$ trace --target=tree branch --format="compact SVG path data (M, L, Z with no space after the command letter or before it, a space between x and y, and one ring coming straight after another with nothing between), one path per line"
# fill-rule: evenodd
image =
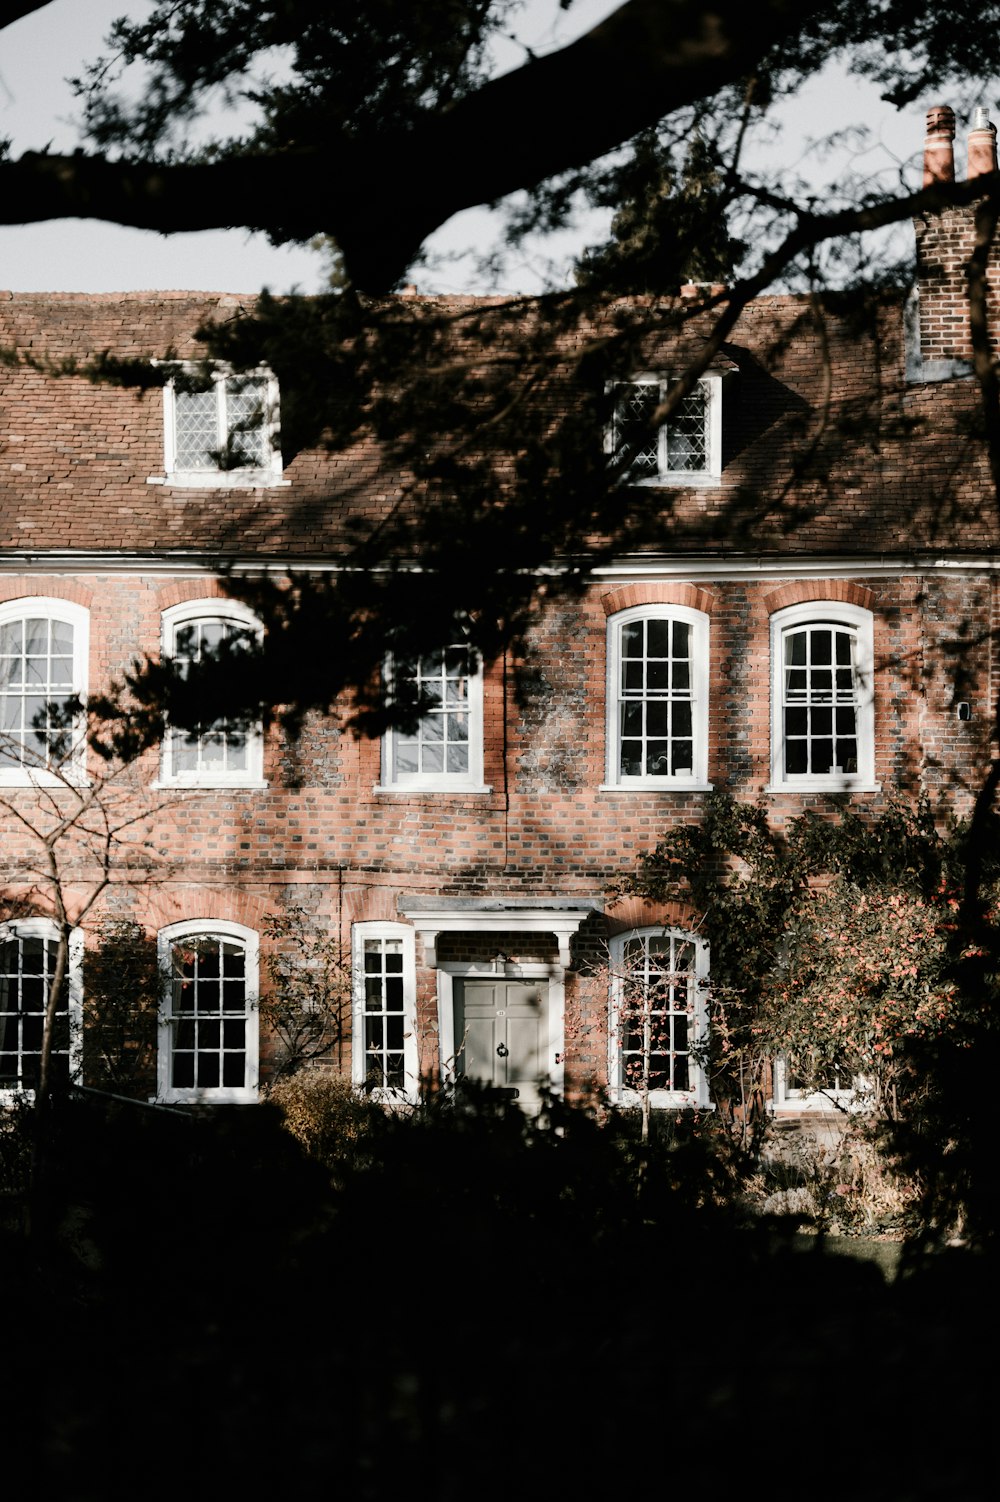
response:
M26 16L47 8L53 0L10 0L4 5L2 16L0 16L0 30L4 30Z
M431 231L464 208L494 200L600 156L679 108L709 97L749 72L773 42L798 33L821 0L765 0L751 8L741 0L716 0L708 10L697 0L630 0L588 34L562 49L489 82L451 109L420 117L408 127L365 139L347 138L316 148L195 165L118 161L84 155L56 156L27 153L17 162L0 164L0 223L13 224L68 217L99 219L166 233L238 226L278 229L298 239L329 231L338 242L354 284L374 292L394 285Z

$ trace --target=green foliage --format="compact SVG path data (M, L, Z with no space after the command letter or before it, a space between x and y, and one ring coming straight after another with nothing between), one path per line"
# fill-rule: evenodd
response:
M804 1089L821 1091L834 1076L847 1088L852 1080L864 1080L859 1092L883 1115L912 1114L935 1083L914 1068L914 1046L949 1035L955 1047L971 1043L967 1005L955 978L958 897L946 887L929 899L896 886L864 889L838 876L826 889L806 892L789 919L781 962L767 991L767 1001L755 1024L770 1054L787 1054Z
M892 1160L916 1174L926 1187L925 1216L943 1229L959 1222L990 1234L998 1225L995 1197L977 1171L987 1133L971 1080L988 1077L997 1053L1000 937L994 910L1000 879L996 820L990 818L946 834L937 829L926 804L893 803L869 819L850 809L831 819L806 812L777 833L762 810L714 793L702 824L677 830L648 855L622 888L662 900L681 897L698 905L712 953L711 1030L706 1061L714 1099L739 1121L760 1098L770 1061L782 1055L799 1088L807 1092L857 1087L855 1103L894 1123L893 1131L873 1133ZM976 881L969 885L970 851L976 850Z
M730 236L728 225L729 194L725 191L719 170L701 135L695 131L687 145L682 170L676 173L668 151L655 133L649 131L633 142L631 161L621 169L616 182L616 207L608 242L585 253L576 273L581 286L599 286L628 293L675 292L681 282L730 284L744 247Z

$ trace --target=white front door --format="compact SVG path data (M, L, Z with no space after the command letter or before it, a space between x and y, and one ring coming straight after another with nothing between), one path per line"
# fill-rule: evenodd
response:
M516 1100L522 1108L535 1113L541 1106L539 1085L553 1082L557 1062L552 1031L548 983L484 978L455 980L455 1035L457 1075L479 1080L506 1098Z

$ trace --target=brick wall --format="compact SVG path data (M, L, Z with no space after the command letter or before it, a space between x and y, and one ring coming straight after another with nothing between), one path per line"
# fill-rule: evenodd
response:
M397 918L400 896L580 898L603 906L611 884L668 830L699 818L704 793L602 788L606 781L606 650L609 610L634 604L696 602L710 617L709 781L748 802L764 798L777 826L807 807L832 814L840 802L823 794L765 794L770 778L769 622L772 611L803 600L861 603L874 617L876 774L883 791L857 795L856 806L875 812L894 794L928 793L942 817L968 810L989 757L992 662L989 633L997 609L994 582L971 571L961 574L774 582L762 579L596 585L581 601L547 608L529 645L533 684L525 702L517 703L515 667L498 663L487 674L484 709L488 794L379 793L379 746L342 734L334 722L315 719L300 744L267 739L264 789L157 789L158 757L152 752L101 797L113 820L137 819L124 834L101 910L137 916L151 930L183 919L226 918L259 931L266 914L289 902L305 903L349 948L351 922ZM96 688L133 658L158 648L160 607L190 583L117 573L6 578L5 598L48 592L92 605L90 684ZM7 899L44 911L38 848L17 816L46 817L37 792L28 788L0 788L0 825ZM584 980L570 978L566 1002L574 1029L587 1028L588 1046L572 1064L576 1072L604 1067L599 1031L604 1004L585 977L602 939L599 927L575 941L575 966ZM479 961L502 949L515 960L552 961L550 936L449 936L441 952L452 960ZM100 874L85 848L66 842L59 853L70 894L81 901ZM423 971L420 1001L428 1027L434 1010L434 972ZM971 720L958 720L957 702L971 704ZM213 596L212 582L197 581L198 596ZM71 795L57 791L41 801L67 802Z

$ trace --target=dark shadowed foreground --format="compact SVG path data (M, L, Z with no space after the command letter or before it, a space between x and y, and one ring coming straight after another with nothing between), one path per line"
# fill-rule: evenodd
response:
M9 1188L2 1248L5 1276L5 1426L42 1496L202 1496L246 1485L292 1497L328 1490L351 1498L576 1495L695 1488L710 1498L815 1482L853 1499L984 1498L996 1380L991 1358L994 1269L989 1257L956 1250L905 1268L891 1287L872 1264L792 1249L787 1228L742 1225L694 1139L679 1153L647 1153L584 1117L567 1115L558 1134L487 1107L357 1123L350 1151L321 1165L304 1157L271 1108L187 1116L66 1101L52 1112L52 1166L30 1240L15 1225L19 1200ZM6 1136L7 1186L15 1180L14 1137Z

